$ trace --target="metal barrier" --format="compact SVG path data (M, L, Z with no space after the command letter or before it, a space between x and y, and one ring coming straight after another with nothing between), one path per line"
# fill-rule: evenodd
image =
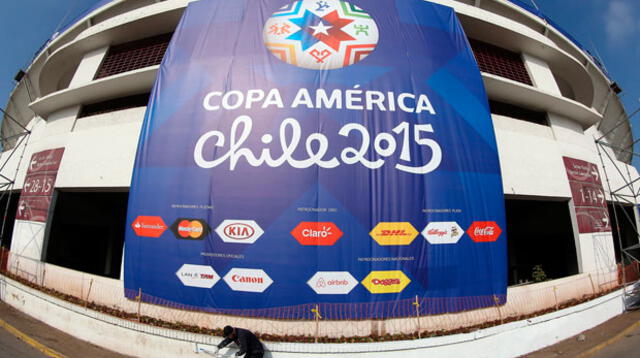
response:
M315 304L272 309L278 312L278 319L251 318L250 312L237 311L237 315L219 314L201 311L188 306L148 295L141 291L131 299L126 299L123 281L93 275L56 266L4 251L0 256L0 268L6 268L2 273L56 297L108 314L161 327L198 333L216 333L225 325L250 327L264 338L273 341L320 342L361 342L418 338L464 332L539 315L580 303L602 295L618 287L617 269L586 273L555 280L509 288L505 304L497 296L492 307L456 313L430 314L439 311L438 305L444 304L437 299L425 297L415 297L411 303L412 310L407 310L399 303L405 318L350 320L323 320L323 305ZM349 310L349 305L341 305L334 309Z

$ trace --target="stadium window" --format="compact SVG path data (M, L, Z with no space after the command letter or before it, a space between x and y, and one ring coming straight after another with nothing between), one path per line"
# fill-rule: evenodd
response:
M508 117L548 126L549 125L547 117L545 112L534 111L517 106L502 102L490 100L489 102L491 113L496 115L500 115Z
M635 228L635 213L632 205L623 205L619 203L614 204L611 202L607 202L610 222L612 229L612 235L615 253L616 262L621 264L621 258L626 266L632 261L628 255L621 255L620 250L620 245L624 250L639 243L638 238L638 234ZM640 250L636 249L630 253L637 258L640 253Z
M523 60L520 54L483 42L477 40L469 39L473 51L481 72L485 72L532 86L532 81L527 71Z
M146 93L144 94L136 95L118 98L106 101L89 104L83 106L78 117L79 118L92 116L104 113L112 112L126 109L147 106L150 94Z
M128 192L99 192L95 191L86 192L57 191L54 208L43 251L43 257L45 262L75 270L116 279L120 277L126 222L126 215L128 199Z
M94 79L98 79L138 69L160 64L168 46L172 33L169 33L122 44L113 46L109 48L108 52L98 70Z
M577 274L578 270L577 255L569 208L568 201L505 199L505 205L507 222L508 274L509 285L514 285L534 282L541 271L545 273L547 279L556 279Z

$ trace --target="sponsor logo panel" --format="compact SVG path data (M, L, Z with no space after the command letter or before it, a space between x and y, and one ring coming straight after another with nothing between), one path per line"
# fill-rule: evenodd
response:
M317 271L306 283L318 294L349 294L358 283L358 282L348 271Z
M329 246L334 245L336 241L342 237L343 233L333 222L301 222L291 231L291 235L302 245L309 246Z
M372 294L389 293L397 293L402 292L411 281L402 271L396 270L391 271L373 271L363 279L362 283Z
M264 270L260 269L233 268L224 276L224 280L231 289L235 291L263 293L273 282L273 281Z
M425 228L422 232L422 234L429 243L434 244L453 244L457 243L464 234L464 232L460 226L455 222L430 222Z
M184 264L176 273L176 275L185 286L203 288L211 288L220 280L219 276L211 266L204 265Z
M178 239L195 240L201 240L205 238L210 232L210 228L206 222L201 219L183 218L179 218L171 225L171 230Z
M252 244L261 237L264 232L258 224L253 220L224 220L216 229L215 231L222 240L224 242L231 243Z
M161 236L167 228L167 226L161 217L157 216L138 216L132 224L132 228L137 236L148 237L152 237L157 238Z
M501 228L493 221L474 221L467 231L467 234L471 237L474 242L493 242L498 239L502 232Z
M381 246L400 245L407 245L411 244L418 234L418 231L408 222L381 222L376 225L369 235Z

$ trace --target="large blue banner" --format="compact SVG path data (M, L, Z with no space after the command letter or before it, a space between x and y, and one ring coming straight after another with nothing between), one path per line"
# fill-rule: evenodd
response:
M417 0L373 1L306 0L291 2L276 0L204 0L189 4L161 65L143 125L130 192L125 253L125 284L127 297L135 297L141 290L143 300L172 303L213 312L279 318L312 318L311 307L318 306L324 318L339 319L399 317L420 314L451 312L504 303L506 296L506 243L503 192L495 137L481 76L466 37L451 8Z

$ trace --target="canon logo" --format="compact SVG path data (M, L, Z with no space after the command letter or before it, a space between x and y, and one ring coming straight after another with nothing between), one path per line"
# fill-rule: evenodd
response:
M371 282L372 282L373 285L380 285L384 286L397 285L401 284L401 283L400 279L396 278L382 279L382 280L374 278Z
M242 276L235 274L231 277L232 282L251 283L264 283L264 279L262 277Z
M251 238L255 232L253 228L250 225L241 223L232 223L224 227L224 234L228 237L237 240L243 240Z

